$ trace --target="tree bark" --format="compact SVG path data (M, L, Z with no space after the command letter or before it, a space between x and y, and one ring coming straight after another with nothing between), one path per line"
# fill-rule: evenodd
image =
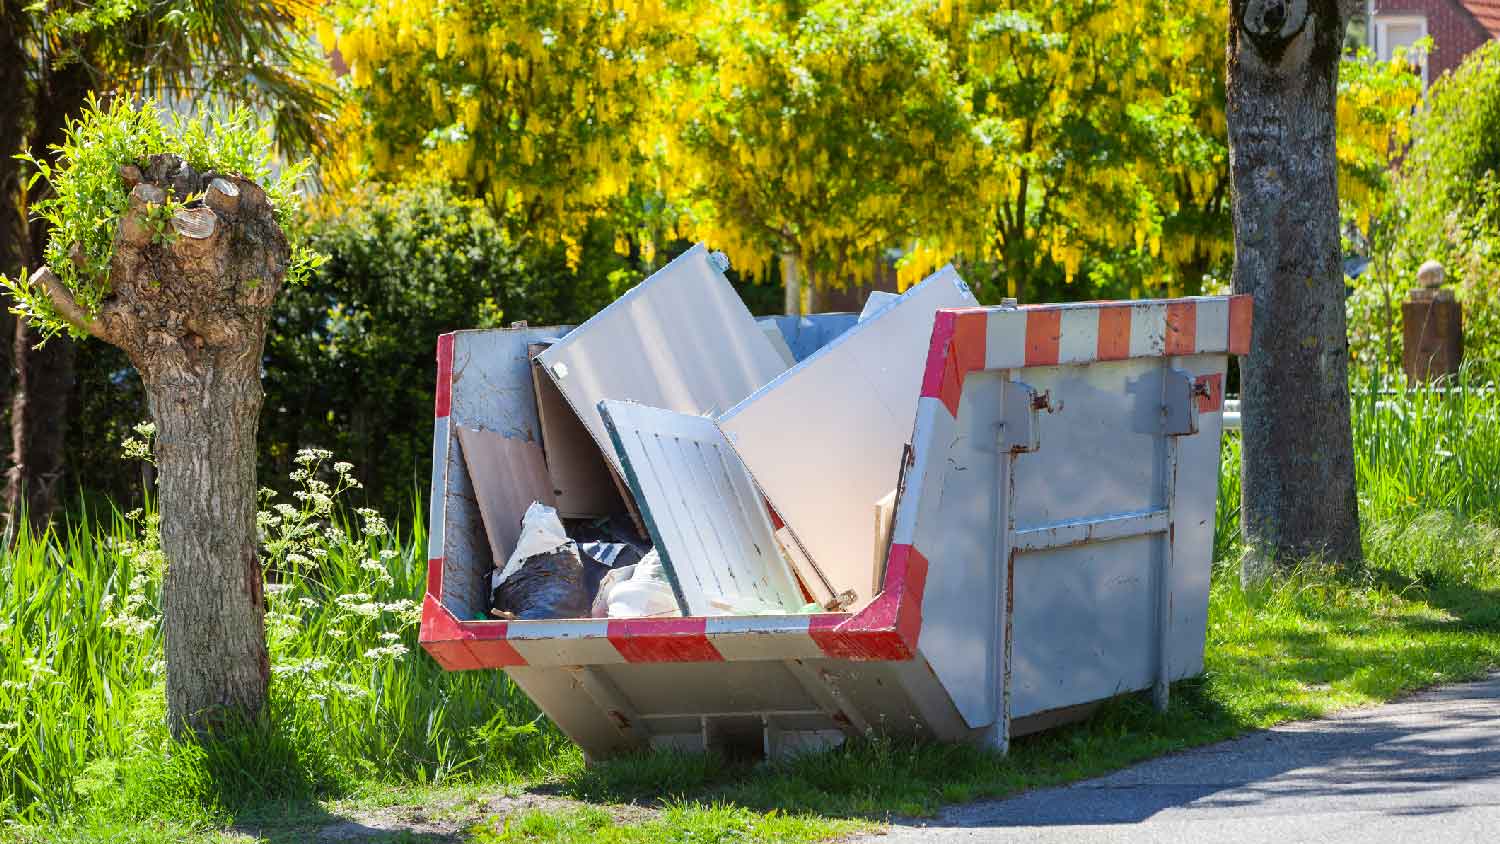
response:
M265 639L262 576L255 545L256 473L256 431L262 399L258 348L242 356L185 366L157 365L145 379L150 411L157 428L155 443L163 551L168 561L162 597L166 653L168 710L175 734L182 735L184 724L200 731L233 726L233 719L256 718L265 707L270 667Z
M0 109L0 275L15 276L23 271L26 260L26 219L20 201L20 162L14 157L25 146L25 120L30 104L25 62L17 60L0 61L0 91L14 92L11 107ZM21 3L0 2L0 56L17 57L24 55L22 37L25 23ZM8 402L12 388L12 344L0 342L0 402ZM0 338L14 338L16 320L6 307L0 310Z
M175 736L210 733L260 718L265 708L269 680L262 575L256 556L256 432L262 400L260 365L271 307L286 273L290 249L261 188L233 174L197 173L174 155L157 155L141 167L122 167L122 175L132 187L129 207L118 226L110 272L111 294L96 316L83 312L48 268L38 271L32 281L50 295L60 314L90 334L124 349L142 376L156 432L162 549L169 565L162 592L169 724ZM154 231L149 215L169 197L202 196L174 214L167 243Z
M1241 530L1249 550L1241 574L1248 582L1262 579L1271 569L1314 557L1345 564L1361 558L1347 374L1347 337L1336 189L1335 112L1338 69L1350 0L1232 0L1228 42L1228 120L1235 242L1234 291L1253 295L1255 312L1250 353L1242 362L1243 449Z
M23 512L34 532L43 530L56 510L66 468L64 443L68 416L68 400L73 388L75 349L69 337L57 336L38 350L39 335L22 319L15 319L11 348L16 375L11 395L11 457L6 476L5 503L8 523L14 531ZM77 61L57 70L48 69L36 98L35 123L29 145L35 154L50 154L51 147L62 142L68 119L80 113L93 82L86 68ZM42 265L49 232L44 221L33 220L25 231L23 259L28 268ZM33 203L45 196L45 183L38 182L39 192L31 198Z
M784 286L784 310L786 314L795 316L800 315L802 310L798 255L792 252L782 252L781 257L781 273Z

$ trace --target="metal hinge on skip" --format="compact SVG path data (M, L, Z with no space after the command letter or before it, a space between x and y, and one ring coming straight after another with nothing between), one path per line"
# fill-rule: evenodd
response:
M1170 368L1165 371L1163 406L1164 427L1166 436L1185 436L1197 434L1199 430L1199 398L1209 395L1207 384L1198 383L1194 375L1181 369Z
M1002 450L1011 453L1036 452L1040 447L1040 428L1038 414L1044 410L1051 413L1061 409L1060 404L1054 404L1050 392L1039 392L1030 385L1017 381L1003 381L1003 415L999 439Z

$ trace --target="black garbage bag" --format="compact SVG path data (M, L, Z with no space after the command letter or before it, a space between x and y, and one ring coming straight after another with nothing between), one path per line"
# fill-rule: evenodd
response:
M602 580L610 570L636 564L642 559L644 553L632 544L595 541L580 541L578 545L584 568L586 585L591 602L596 595Z
M529 557L522 561L521 567L492 590L492 606L518 619L535 620L589 617L593 595L588 585L589 579L575 543L569 542L551 551ZM593 590L597 590L598 579L594 579Z

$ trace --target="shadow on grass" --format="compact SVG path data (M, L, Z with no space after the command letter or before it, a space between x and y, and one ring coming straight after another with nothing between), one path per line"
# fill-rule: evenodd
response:
M734 764L719 757L660 752L622 758L573 772L562 781L564 793L587 802L727 804L757 810L868 820L931 816L945 805L1008 795L1105 774L1157 756L1241 736L1254 729L1292 720L1314 718L1347 706L1386 700L1435 684L1480 677L1500 658L1500 591L1459 584L1438 584L1426 589L1409 581L1387 580L1378 586L1404 596L1402 601L1370 599L1354 582L1336 581L1267 598L1225 588L1211 621L1239 633L1219 640L1210 632L1206 676L1174 684L1170 711L1158 714L1141 694L1109 700L1088 720L1014 741L1008 758L977 748L876 739L851 741L839 749L761 765ZM1390 737L1390 730L1366 722L1352 744ZM1408 758L1395 753L1386 764L1419 764L1424 757L1415 749ZM1264 772L1267 777L1285 773L1272 763ZM1352 728L1330 721L1331 733Z

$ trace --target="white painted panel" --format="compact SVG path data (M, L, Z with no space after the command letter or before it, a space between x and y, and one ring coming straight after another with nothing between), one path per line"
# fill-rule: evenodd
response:
M1228 348L1228 326L1229 300L1224 297L1205 297L1196 299L1195 331L1196 335L1195 352L1222 352Z
M804 603L787 561L782 557L764 503L744 467L711 419L626 402L602 401L602 416L668 576L687 615L706 616L732 613L720 603L740 604L746 599L795 612Z
M911 437L936 309L977 305L966 284L947 267L780 376L720 417L717 421L763 491L836 593L852 588L861 604L875 595L873 505L897 484L903 446Z
M1131 306L1131 325L1129 353L1133 357L1155 356L1163 353L1165 345L1167 308L1165 304L1154 302L1133 302Z
M989 311L987 315L985 369L997 369L1023 366L1026 358L1026 335L1027 313L1018 309Z
M625 400L690 414L715 414L729 408L784 370L784 362L701 244L693 247L543 352L538 358L617 470L620 465L597 408L603 399Z
M1059 363L1066 364L1091 361L1097 357L1099 312L1097 308L1064 308L1060 313Z
M1013 585L1011 718L1151 687L1156 666L1156 587L1164 537L1153 535L1016 556ZM1018 485L1017 497L1025 496Z

